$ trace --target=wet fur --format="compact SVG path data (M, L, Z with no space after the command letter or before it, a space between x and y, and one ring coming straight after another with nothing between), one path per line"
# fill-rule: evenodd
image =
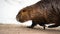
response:
M29 21L27 20L32 20L32 25L29 27L33 28L36 24L42 25L40 26L44 26L46 24L55 23L55 25L47 26L50 27L56 27L60 26L60 0L42 0L40 1L35 4L24 8L20 10L16 17L17 21L22 22Z

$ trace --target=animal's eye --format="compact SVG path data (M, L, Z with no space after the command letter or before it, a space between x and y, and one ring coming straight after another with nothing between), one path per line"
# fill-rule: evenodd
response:
M25 10L22 11L25 12Z

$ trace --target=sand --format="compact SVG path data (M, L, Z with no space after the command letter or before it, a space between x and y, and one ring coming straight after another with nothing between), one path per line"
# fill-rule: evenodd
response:
M60 34L60 28L46 28L46 30L43 30L43 28L39 27L36 26L36 27L32 29L24 27L25 26L15 25L16 24L8 25L10 24L6 25L8 24L5 25L1 24L0 27L0 34Z

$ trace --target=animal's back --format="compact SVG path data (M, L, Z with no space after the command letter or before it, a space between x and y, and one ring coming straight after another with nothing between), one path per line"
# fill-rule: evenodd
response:
M47 22L54 22L52 23L57 22L59 22L60 18L60 0L43 0L35 4L36 6L37 7L41 9L42 11L39 12L41 13L43 11L43 16L41 16L45 18Z

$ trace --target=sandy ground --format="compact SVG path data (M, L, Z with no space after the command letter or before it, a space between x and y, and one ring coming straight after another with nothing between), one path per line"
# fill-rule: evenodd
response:
M43 30L43 28L37 27L36 27L32 29L28 28L18 25L0 25L0 34L60 34L60 28L56 28L50 29L52 28L48 29L50 28L46 28L46 30Z

